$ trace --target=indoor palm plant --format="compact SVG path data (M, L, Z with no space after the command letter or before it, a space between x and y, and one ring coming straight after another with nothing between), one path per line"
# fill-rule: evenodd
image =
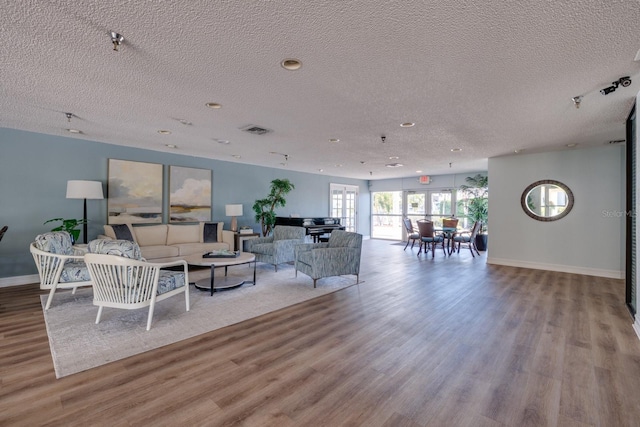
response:
M460 189L463 193L463 198L461 202L466 210L466 214L470 221L475 223L477 220L482 224L476 240L476 245L479 250L486 250L488 236L487 235L488 203L488 176L478 174L474 176L465 178L466 184L461 185Z
M284 196L296 187L287 179L276 179L271 182L270 191L266 198L256 200L253 206L253 209L255 213L255 220L261 224L263 236L268 236L275 224L276 215L275 210L278 207L284 207L286 204L286 200Z

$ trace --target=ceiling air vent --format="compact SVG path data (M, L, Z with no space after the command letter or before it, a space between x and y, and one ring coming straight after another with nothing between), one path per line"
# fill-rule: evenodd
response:
M240 128L242 131L257 135L264 135L264 134L272 132L271 130L255 125L249 125L244 127Z

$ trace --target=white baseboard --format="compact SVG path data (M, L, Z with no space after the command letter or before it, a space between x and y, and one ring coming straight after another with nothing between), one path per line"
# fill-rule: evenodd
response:
M624 279L625 275L624 271L614 270L595 269L591 268L562 265L539 263L517 260L508 259L490 258L489 256L486 263L491 264L517 267L553 271L578 274L601 277L619 279Z
M32 275L7 277L5 278L0 278L0 288L21 285L31 284L35 283L39 283L39 277L36 273Z
M635 322L632 325L639 339L640 339L640 316L636 316Z

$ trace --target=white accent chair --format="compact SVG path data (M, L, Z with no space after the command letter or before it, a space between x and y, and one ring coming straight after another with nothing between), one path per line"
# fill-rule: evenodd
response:
M89 251L85 256L85 261L93 283L94 298L93 303L99 307L95 324L99 323L104 307L124 309L128 310L149 307L146 331L150 330L153 315L156 302L161 301L177 294L184 293L185 297L186 311L190 310L188 269L187 262L183 260L163 263L155 263L147 262L142 258L139 246L134 242L123 240L109 240L99 239L89 242ZM182 271L165 270L164 268L182 266Z
M40 289L50 290L45 306L45 310L49 310L54 295L57 289L73 289L74 295L77 287L91 286L90 276L83 260L83 252L76 252L71 243L71 235L65 231L43 233L35 237L35 241L30 244L30 250L37 268L40 280Z

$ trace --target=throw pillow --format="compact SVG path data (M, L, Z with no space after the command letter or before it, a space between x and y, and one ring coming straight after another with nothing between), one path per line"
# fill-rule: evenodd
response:
M117 240L123 240L134 241L134 239L129 228L127 224L119 224L115 225L112 225Z
M204 223L203 230L203 241L206 243L214 243L218 242L218 223Z

